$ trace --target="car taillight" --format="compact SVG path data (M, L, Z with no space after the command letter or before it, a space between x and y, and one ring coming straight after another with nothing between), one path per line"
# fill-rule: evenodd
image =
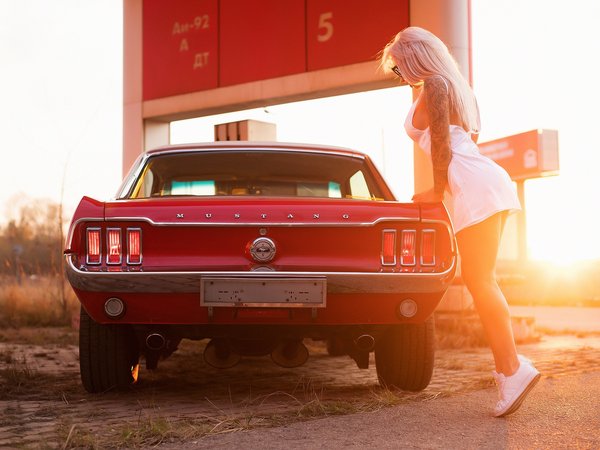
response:
M127 264L141 264L142 259L141 248L141 229L127 229Z
M421 245L421 265L427 266L431 266L435 265L435 230L423 230L421 238L422 238Z
M412 266L416 264L416 258L415 254L416 246L416 230L403 230L401 233L401 240L400 261L401 265L408 266Z
M87 251L86 260L87 264L100 264L101 260L101 230L98 228L88 228L86 231L86 247Z
M382 246L381 261L382 265L396 265L396 230L383 230L382 237Z
M121 264L121 230L118 228L109 228L107 231L108 251L107 258L107 264Z

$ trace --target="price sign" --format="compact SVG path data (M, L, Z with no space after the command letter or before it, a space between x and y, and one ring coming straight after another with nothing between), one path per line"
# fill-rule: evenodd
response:
M305 0L229 0L220 2L220 85L224 86L304 72L306 68L305 31Z
M376 57L378 52L398 32L409 25L409 0L372 0L368 1L360 0L307 0L307 52L308 70L315 70L369 61L373 61Z
M400 30L409 24L409 0L266 0L143 0L143 100L149 100L249 82L269 79L316 70L375 60L379 50Z
M146 100L214 88L218 86L218 0L180 0L173 2L158 0L144 0L143 5L143 98Z

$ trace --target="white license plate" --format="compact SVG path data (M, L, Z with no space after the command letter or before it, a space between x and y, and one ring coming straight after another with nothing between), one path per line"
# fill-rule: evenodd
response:
M235 306L258 307L326 307L326 281L325 277L315 278L245 278L235 277L227 278L216 277L212 278L202 277L201 282L201 306Z

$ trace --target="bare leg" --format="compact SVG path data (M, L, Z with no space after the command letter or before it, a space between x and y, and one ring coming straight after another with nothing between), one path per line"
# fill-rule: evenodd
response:
M508 306L505 298L497 283L495 273L497 255L505 219L505 213L498 213L482 222L466 228L457 233L457 239L462 262L461 267L463 279L473 298L493 353L497 372L509 376L515 373L519 366Z

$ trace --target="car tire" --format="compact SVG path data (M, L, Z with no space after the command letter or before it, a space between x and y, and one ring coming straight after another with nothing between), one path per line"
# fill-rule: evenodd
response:
M128 325L103 325L95 322L82 307L80 313L79 348L81 381L84 387L89 393L98 393L116 389L122 390L131 387L137 380L137 374L139 367L139 348L133 331Z
M404 324L391 326L376 343L375 354L376 369L379 382L384 388L397 388L408 391L421 391L429 385L433 372L435 349L434 319L431 317L421 324Z

